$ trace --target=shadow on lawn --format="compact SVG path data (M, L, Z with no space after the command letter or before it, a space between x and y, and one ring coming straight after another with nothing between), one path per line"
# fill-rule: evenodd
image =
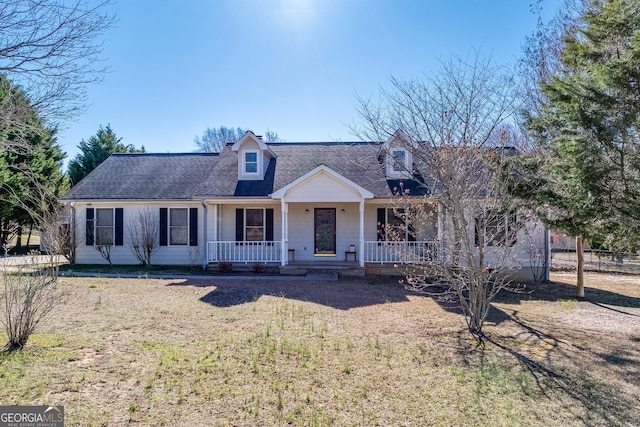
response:
M487 341L514 357L525 370L530 374L534 381L537 389L545 398L554 400L558 398L558 393L572 399L564 403L564 407L567 412L572 413L584 421L586 425L627 425L638 417L638 401L631 395L622 392L613 384L600 377L590 375L589 366L579 366L579 360L572 370L562 366L555 366L547 361L538 361L493 339L488 336ZM588 415L584 418L579 412L580 407L584 409ZM543 333L546 339L555 339ZM483 356L481 363L485 363Z
M547 282L549 283L531 284L527 285L524 293L501 292L494 301L509 304L518 304L522 301L551 301L572 300L576 299L575 292L576 286L562 282ZM629 313L609 306L636 308L640 308L640 298L591 287L585 287L585 296L584 300L598 306L632 316L638 316L637 314Z
M493 301L497 303L517 305L524 301L546 301L551 302L571 300L575 300L575 286L561 282L547 282L549 283L531 284L527 285L524 292L513 292L501 291ZM613 311L631 317L640 318L640 314L628 312L623 308L640 308L640 298L629 296L622 294L590 287L585 287L585 301L601 308ZM499 326L502 322L514 320L513 316L491 304L486 321ZM463 314L458 301L443 301L434 297L434 301L450 313Z
M219 307L229 307L255 301L264 296L284 297L324 305L342 310L388 303L408 301L408 295L415 294L405 289L392 279L383 281L379 280L368 281L360 280L342 280L333 282L301 280L266 281L254 280L188 280L178 283L173 283L166 286L180 286L213 287L212 291L201 297L200 301Z

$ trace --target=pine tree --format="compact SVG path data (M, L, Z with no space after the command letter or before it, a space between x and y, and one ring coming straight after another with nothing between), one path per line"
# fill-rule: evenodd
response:
M506 181L508 189L527 203L534 202L538 207L538 213L552 227L578 237L579 245L582 238L615 249L637 249L640 221L640 96L640 0L598 0L590 3L576 23L578 28L566 34L561 57L561 65L548 83L543 83L540 89L543 101L540 109L527 120L526 126L538 147L537 156L520 158ZM579 270L578 295L584 296Z
M88 141L82 140L78 147L80 151L69 163L68 168L68 174L72 186L75 185L109 157L112 153L145 153L144 145L139 149L132 145L125 145L121 142L122 138L118 138L115 133L109 125L105 127L100 126L96 134L90 137Z

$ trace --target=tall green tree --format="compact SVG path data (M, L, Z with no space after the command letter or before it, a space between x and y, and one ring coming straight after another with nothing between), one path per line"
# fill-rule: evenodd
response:
M11 230L35 225L35 217L40 216L46 211L53 209L57 197L68 189L68 181L62 170L63 160L65 155L55 140L55 130L45 127L35 108L20 88L14 85L4 76L0 76L0 113L3 117L14 116L11 121L0 122L0 140L4 145L13 147L13 150L0 150L0 225L2 230L0 237L0 245L5 247Z
M508 189L524 201L538 206L538 213L549 225L577 237L578 253L583 239L620 250L637 248L640 226L640 100L638 96L640 77L640 0L594 0L589 2L565 36L559 66L547 81L540 84L540 107L527 117L526 126L537 148L535 156L520 158L506 180ZM579 261L577 296L584 296L581 266Z
M76 184L109 157L112 153L142 153L146 152L144 146L138 149L133 145L125 145L121 142L123 138L118 138L115 133L109 125L105 127L100 126L96 134L90 137L88 141L82 140L78 146L80 152L69 162L68 169L68 174L72 186Z

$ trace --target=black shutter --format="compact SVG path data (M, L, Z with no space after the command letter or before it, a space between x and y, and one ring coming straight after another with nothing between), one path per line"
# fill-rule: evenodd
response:
M119 246L123 246L123 208L115 208L115 231L114 238L115 236L114 245Z
M86 246L90 246L94 245L94 215L95 211L94 208L86 208L86 231L85 229Z
M410 208L405 210L406 214L405 215L405 219L407 226L407 240L414 243L417 239L415 226L416 216L416 210Z
M244 209L242 208L237 208L236 211L236 234L235 238L236 242L243 241L244 239Z
M385 231L386 221L385 214L386 208L378 208L377 211L377 239L378 241L382 241L386 240L386 235Z
M265 241L274 241L274 209L270 208L267 208L265 213L266 218L265 231Z
M189 231L189 246L198 246L198 208L190 208Z
M168 246L168 208L160 208L159 240L159 246Z

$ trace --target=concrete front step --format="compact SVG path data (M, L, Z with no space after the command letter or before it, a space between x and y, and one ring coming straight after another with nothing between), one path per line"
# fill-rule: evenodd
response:
M280 268L280 275L297 275L320 274L329 274L333 273L342 276L350 276L361 277L365 275L365 269L356 264L347 265L343 264L337 265L332 265L329 263L325 263L321 265L313 265L312 263L302 264L292 263L288 265Z

